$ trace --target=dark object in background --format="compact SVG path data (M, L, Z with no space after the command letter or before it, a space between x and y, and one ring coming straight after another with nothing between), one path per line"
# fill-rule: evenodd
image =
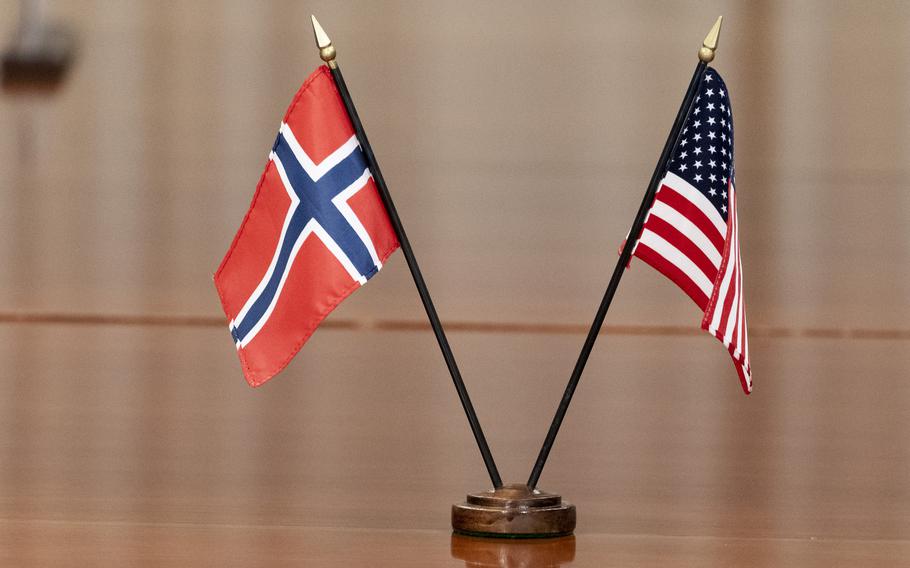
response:
M46 24L43 17L45 2L41 0L21 0L19 26L12 44L2 54L2 85L4 90L55 90L60 86L73 61L75 50L74 37L70 30L62 26L55 26Z

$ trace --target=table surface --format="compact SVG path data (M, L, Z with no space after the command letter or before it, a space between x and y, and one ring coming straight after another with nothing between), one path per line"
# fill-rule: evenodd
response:
M695 61L695 48L721 7L727 19L716 64L731 89L737 132L737 177L755 391L744 397L723 347L698 330L699 313L677 288L639 262L626 275L539 484L578 506L577 535L557 541L500 542L451 536L449 507L490 484L400 253L330 316L284 373L257 390L245 385L210 279L249 202L281 111L317 60L307 25L311 5L294 0L255 3L134 1L113 3L49 2L50 17L71 26L80 45L75 64L57 93L0 95L0 500L0 564L20 566L910 566L910 274L909 160L910 5L774 1L701 8L625 1L563 8L544 0L522 4L334 2L317 13L336 42L348 81L414 245L504 481L526 480ZM15 1L0 0L0 13L15 13Z

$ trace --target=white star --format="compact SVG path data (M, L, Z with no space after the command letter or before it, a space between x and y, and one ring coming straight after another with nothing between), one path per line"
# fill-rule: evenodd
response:
M726 162L722 162L722 169L726 170L727 169L727 165ZM725 178L724 183L726 183L726 179Z
M700 174L696 174L698 175L694 176L694 181L696 182L700 182L702 181L702 177Z
M699 114L701 110L700 107L696 107L696 108L693 112L694 115L698 115Z
M714 77L710 74L706 74L705 79L706 82L711 82L711 81L713 78Z
M726 141L727 137L726 139L726 134L722 133L721 136L722 140Z
M722 211L725 213L727 212L727 208L724 204L722 207Z
M727 125L726 120L722 118L721 120L721 124L724 126L726 126Z
M680 144L683 148L687 143L687 139L683 139Z
M715 146L709 146L709 150L708 148L709 153L713 154L717 151L716 150Z
M712 89L707 89L705 94L710 97L714 95L714 90Z
M712 116L710 116L707 121L708 124L711 125L715 125L716 121L714 117Z
M722 90L724 89L719 88L718 90L718 94L723 97L726 93Z
M686 165L685 164L681 164L679 167L679 171L683 172L687 169L688 169Z
M709 177L709 180L712 182L716 182L716 176L713 174L712 173Z
M698 133L697 132L693 138L693 140L697 141L701 140L701 135Z
M686 158L688 154L688 153L684 151L680 154L679 158L681 159L685 159Z
M699 128L701 126L701 122L698 120L696 120L693 125L695 128Z
M714 103L710 103L707 105L707 109L710 110L715 110L715 106Z
M696 169L702 167L702 162L700 161L695 161L693 165Z
M712 188L709 190L709 194L712 196L716 196L716 190Z
M716 166L716 162L714 160L710 160L709 163L709 164L711 168L715 168Z
M725 191L722 192L722 196L725 200L727 197L727 192Z
M708 137L713 140L714 138L715 140L716 136L715 132L711 131L708 132Z
M682 134L686 134L688 130L688 127L686 127L682 132Z

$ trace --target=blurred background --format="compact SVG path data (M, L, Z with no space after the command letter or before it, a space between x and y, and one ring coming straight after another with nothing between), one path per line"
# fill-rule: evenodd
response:
M105 544L112 526L126 539L155 543L142 526L312 527L448 531L450 504L490 484L401 254L394 255L381 274L337 309L282 375L257 390L246 387L211 279L249 204L282 115L299 84L320 63L308 19L316 14L338 48L338 58L424 273L503 476L508 481L525 481L693 71L698 46L719 13L725 18L715 65L729 86L736 129L736 170L755 392L744 397L724 348L699 330L699 310L671 283L639 261L626 274L540 484L579 505L578 543L588 534L769 540L755 558L774 563L775 542L848 540L861 549L910 548L910 273L910 4L903 2L544 2L47 1L46 19L67 26L77 41L72 65L56 90L4 89L0 100L0 559L44 562L50 542ZM0 0L0 45L15 38L20 3ZM260 547L242 529L221 552Z

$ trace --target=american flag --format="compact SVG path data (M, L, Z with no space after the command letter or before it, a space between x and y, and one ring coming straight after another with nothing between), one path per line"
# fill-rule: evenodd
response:
M739 249L739 225L736 211L735 174L733 159L733 124L728 91L719 74L709 67L704 77L692 111L684 125L667 173L660 185L633 254L652 266L674 282L691 297L704 313L700 327L722 342L730 354L745 392L751 392L752 385L742 281L742 267Z

